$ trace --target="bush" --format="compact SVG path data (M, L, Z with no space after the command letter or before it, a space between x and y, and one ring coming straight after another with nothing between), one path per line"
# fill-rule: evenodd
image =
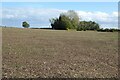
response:
M118 29L111 29L105 28L107 29L100 28L102 29L98 29L97 31L102 32L118 32L120 30Z
M29 28L30 26L28 22L24 21L22 24L23 27L25 28Z
M82 31L91 30L98 30L99 28L99 24L93 21L80 21L78 26L77 31L81 31L84 30Z

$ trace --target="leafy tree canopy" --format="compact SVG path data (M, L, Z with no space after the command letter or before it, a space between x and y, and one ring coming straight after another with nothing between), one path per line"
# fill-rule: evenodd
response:
M28 22L24 21L23 23L22 21L22 26L25 28L29 28L30 26Z
M60 18L54 18L50 19L51 25L53 29L59 29L63 30L70 29L76 29L79 23L79 19L78 15L75 11L71 10L69 10L69 11L65 13L61 13L59 17Z

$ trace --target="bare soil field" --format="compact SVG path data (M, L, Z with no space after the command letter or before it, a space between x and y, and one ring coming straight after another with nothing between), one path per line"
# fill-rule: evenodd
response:
M0 26L0 80L2 77L2 28Z
M116 32L106 32L86 31L69 31L59 30L29 29L8 28L3 28L2 31L2 72L2 77L11 78L39 78L37 77L44 78L54 78L52 77L59 78L108 78L117 77L118 75L118 33Z

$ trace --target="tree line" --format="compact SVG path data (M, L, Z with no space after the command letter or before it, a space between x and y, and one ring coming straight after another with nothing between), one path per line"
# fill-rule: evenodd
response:
M103 32L109 32L120 31L119 29L111 29L105 28L107 29L100 28L100 25L94 21L80 21L80 19L78 15L75 11L71 10L69 10L69 11L65 13L61 13L59 17L58 18L54 18L50 19L50 24L51 22L52 29L65 30L74 29L78 31L94 30L96 31Z
M116 32L120 31L120 29L116 29L112 28L108 29L109 28L102 29L104 28L101 28L96 31L101 32Z
M54 18L50 19L50 22L53 30L54 29L65 30L74 29L78 31L80 31L85 30L83 31L90 30L98 30L99 28L99 24L93 21L80 21L78 14L74 11L73 10L69 10L69 11L65 13L61 13L59 17L60 18Z
M100 29L99 24L93 21L80 21L78 27L77 26L77 31L81 31L84 30L82 31L91 30L99 30Z
M99 24L94 21L80 21L80 19L77 13L73 10L70 10L64 13L61 13L58 18L53 18L49 20L51 24L52 28L52 29L61 30L67 30L71 29L75 30L80 31L92 30L102 32L111 32L120 31L119 29L111 29L105 28L107 29L100 28ZM22 23L22 25L25 29L26 28L30 27L29 23L25 21Z

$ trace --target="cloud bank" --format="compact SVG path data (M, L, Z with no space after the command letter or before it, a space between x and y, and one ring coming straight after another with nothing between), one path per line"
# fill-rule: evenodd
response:
M67 12L67 10L51 9L46 9L30 8L23 9L21 8L3 8L2 11L2 25L10 26L14 26L21 27L21 23L24 21L28 21L30 23L31 27L39 27L50 26L49 19L56 17L58 17L60 13ZM93 12L79 11L75 11L77 12L79 16L81 21L83 20L90 21L90 20L95 21L100 24L100 27L105 28L117 28L118 20L118 12L107 13L98 11Z

